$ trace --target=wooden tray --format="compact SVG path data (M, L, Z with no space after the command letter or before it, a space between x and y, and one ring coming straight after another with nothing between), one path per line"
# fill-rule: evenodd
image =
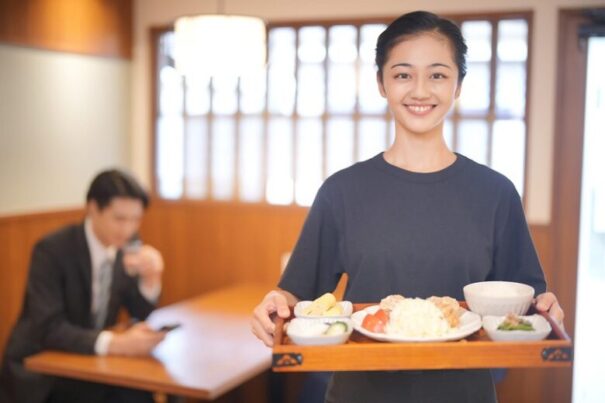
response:
M346 344L326 346L302 346L293 344L283 330L284 323L290 319L276 319L276 329L274 340L272 368L277 372L349 371L358 370L372 371L381 370L488 368L537 367L568 367L572 365L573 351L571 339L549 315L539 311L532 305L528 314L539 313L549 322L553 330L546 339L539 341L515 342L493 342L482 329L459 341L417 343L392 343L375 341L354 330ZM375 304L354 304L354 312Z

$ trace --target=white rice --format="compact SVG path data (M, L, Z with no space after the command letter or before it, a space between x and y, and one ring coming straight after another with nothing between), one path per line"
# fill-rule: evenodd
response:
M418 298L408 298L397 302L391 312L389 321L385 328L386 334L397 336L410 337L437 337L442 336L450 331L450 327L441 310L436 305L429 301Z

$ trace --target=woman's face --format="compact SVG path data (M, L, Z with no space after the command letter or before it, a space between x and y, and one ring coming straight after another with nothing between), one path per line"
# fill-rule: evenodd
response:
M395 119L398 132L402 130L409 134L430 134L441 135L444 119L461 91L458 81L458 69L455 62L452 48L448 39L439 33L428 32L407 37L392 48L383 67L382 81L379 76L378 84L382 96L386 98L390 109Z

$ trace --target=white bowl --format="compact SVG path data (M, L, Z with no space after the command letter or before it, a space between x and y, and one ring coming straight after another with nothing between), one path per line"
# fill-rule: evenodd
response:
M347 318L293 318L287 326L286 332L291 341L298 345L329 345L342 344L347 341L353 330L353 324L351 320ZM337 335L327 335L323 334L330 324L336 322L344 322L347 326L347 332Z
M504 316L509 313L513 313L519 315L525 314L530 306L535 292L532 286L520 283L503 281L485 281L466 285L463 289L464 296L470 310L483 316L488 315Z
M352 315L353 307L351 301L340 301L336 303L342 307L343 313L342 315L331 315L327 316L309 315L304 315L303 312L305 308L309 306L313 301L301 301L296 304L294 308L294 313L297 318L348 318Z
M502 323L506 316L484 316L482 320L483 327L490 338L495 341L522 341L541 340L547 337L552 330L550 325L544 317L540 315L532 315L528 316L521 316L521 318L530 321L534 329L533 331L517 330L508 331L504 330L497 330L498 326Z

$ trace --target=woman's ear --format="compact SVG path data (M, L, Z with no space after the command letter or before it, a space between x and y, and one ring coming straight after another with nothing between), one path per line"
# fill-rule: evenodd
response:
M378 88L380 93L382 97L386 98L386 92L384 88L381 72L382 71L377 71L376 76Z

